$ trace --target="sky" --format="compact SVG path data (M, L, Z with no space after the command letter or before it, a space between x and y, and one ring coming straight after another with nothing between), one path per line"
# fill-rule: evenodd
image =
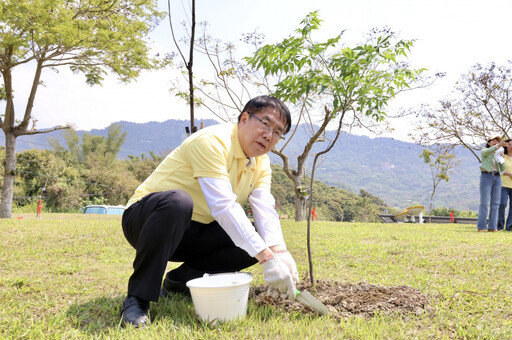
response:
M362 41L366 33L373 28L387 26L404 39L417 39L408 58L414 68L426 67L430 74L445 72L446 76L427 89L417 90L400 94L390 104L390 112L401 108L418 107L423 103L435 104L440 100L450 96L456 81L476 63L486 64L493 62L504 66L512 56L512 46L510 42L512 2L508 0L334 0L261 0L256 2L247 0L196 0L196 21L207 21L209 34L221 40L242 46L239 41L243 33L257 31L265 35L267 43L276 43L293 33L307 13L317 10L323 22L317 39L330 38L345 30L343 41L350 46ZM75 75L62 67L58 72L47 70L43 73L44 86L40 87L35 101L33 118L37 119L37 128L46 128L65 123L71 124L78 130L101 129L121 120L140 123L173 119L188 119L189 114L188 107L170 91L172 81L176 76L176 70L170 69L144 73L135 81L127 85L120 83L114 75L107 77L102 86L88 87L82 75ZM26 105L26 100L34 70L28 65L14 71L15 107L19 119ZM168 20L164 20L151 35L153 51L167 53L176 51L171 39ZM171 10L176 21L187 20L189 0L172 0ZM391 122L396 130L392 137L405 141L412 125L411 121L404 119ZM195 118L215 118L209 113L199 110ZM167 11L167 0L158 0L161 10ZM5 102L1 102L0 109L5 111Z

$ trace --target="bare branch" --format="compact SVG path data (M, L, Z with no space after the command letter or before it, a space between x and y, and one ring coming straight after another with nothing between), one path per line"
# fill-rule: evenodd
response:
M51 128L45 129L35 130L34 128L26 131L20 131L16 130L16 135L17 137L25 135L45 134L48 133L58 130L69 129L73 127L70 125L66 125L62 126L60 125Z

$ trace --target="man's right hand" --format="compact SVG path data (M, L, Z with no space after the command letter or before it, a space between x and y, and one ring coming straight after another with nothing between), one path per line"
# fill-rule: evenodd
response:
M283 262L276 256L274 256L261 264L263 271L264 279L268 286L279 291L282 294L286 294L290 300L295 300L295 286L293 278L289 269L287 265Z
M297 284L299 281L298 271L294 260L290 253L286 250L285 251L281 251L276 253L276 255L289 269L295 284Z

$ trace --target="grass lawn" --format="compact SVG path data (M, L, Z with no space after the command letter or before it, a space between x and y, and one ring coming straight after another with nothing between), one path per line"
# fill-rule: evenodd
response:
M247 318L214 326L197 320L191 299L175 295L151 306L152 326L140 330L120 327L119 309L124 298L135 252L125 240L121 229L119 216L97 216L74 214L43 214L43 219L37 220L34 214L26 214L19 220L16 213L12 219L0 220L0 338L38 338L193 339L408 339L512 339L512 233L477 233L475 225L403 224L374 224L313 222L312 239L315 278L349 284L365 282L375 285L390 286L406 285L418 289L428 298L434 313L418 315L391 315L379 314L367 319L357 316L336 320L330 318L293 313L267 306L258 306L250 299ZM301 277L307 275L306 224L285 220L283 230L290 250L296 259ZM254 275L253 285L263 284L261 268L257 265L246 270Z

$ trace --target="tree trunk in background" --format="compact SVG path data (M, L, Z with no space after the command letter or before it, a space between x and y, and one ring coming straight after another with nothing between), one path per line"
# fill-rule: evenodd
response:
M195 0L192 0L192 18L191 29L190 42L189 61L187 64L188 75L189 85L189 90L190 112L190 127L191 133L195 133L197 131L197 127L195 126L194 109L195 102L194 97L194 91L193 78L194 80L193 71L193 61L195 33L196 20L195 9Z
M295 196L294 204L295 210L295 221L297 222L305 220L306 217L305 212L305 189L303 186L301 172L291 174L293 175L292 179L294 184Z
M432 210L433 202L432 204L433 197L430 198L429 207L429 223L431 223Z
M11 218L12 210L12 204L14 183L16 171L16 138L14 134L10 131L5 132L5 137L6 155L5 164L4 181L2 191L2 200L0 206L0 218Z
M304 205L305 200L303 196L296 194L295 197L295 221L301 221L305 220Z

